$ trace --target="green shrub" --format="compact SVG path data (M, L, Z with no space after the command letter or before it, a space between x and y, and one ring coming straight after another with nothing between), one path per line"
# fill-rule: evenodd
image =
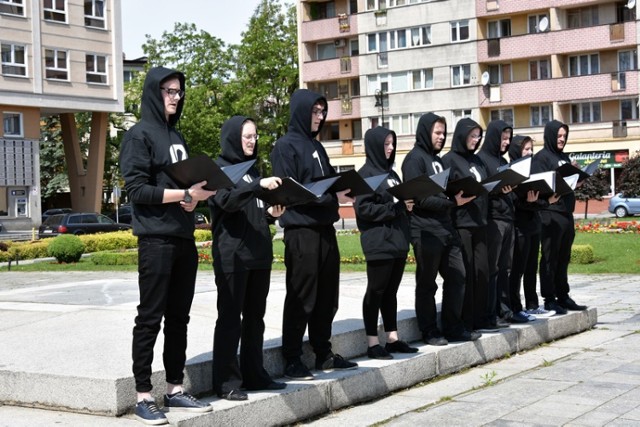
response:
M83 235L79 236L82 241L85 245L85 252L90 253L104 251L108 251L124 249L132 249L137 247L137 237L132 234L131 230L124 230L126 231L121 231L105 233Z
M93 264L98 265L138 265L138 251L103 251L101 252L97 252L91 255L90 260Z
M41 258L49 256L47 250L49 240L37 240L39 241L17 242L12 244L9 249L10 256L12 260L18 259L20 260Z
M211 230L196 229L194 232L195 241L198 242L212 241L212 234Z
M52 240L47 249L48 255L56 258L59 263L74 263L79 261L85 250L85 246L81 239L77 236L68 234L64 234L56 237Z
M594 262L594 256L593 247L587 244L585 245L573 245L571 252L571 263L580 264L590 264Z

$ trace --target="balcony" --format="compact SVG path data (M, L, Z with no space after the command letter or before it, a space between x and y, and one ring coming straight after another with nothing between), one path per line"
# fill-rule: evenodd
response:
M303 22L301 26L301 41L304 43L322 40L328 40L342 38L350 34L357 35L357 20L355 15L341 15L333 18L323 19Z
M306 82L315 81L325 81L359 76L359 64L357 58L359 57L342 57L325 60L306 62L302 64L302 74Z
M628 22L621 24L602 25L593 27L539 33L478 41L478 62L506 61L510 60L550 56L559 52L566 54L577 52L606 50L616 48L637 46L636 36L637 32L635 22Z
M360 102L361 97L351 97L346 95L338 99L334 99L328 100L328 110L327 121L334 121L346 119L353 119L361 117Z
M553 79L515 82L492 86L489 90L481 86L478 91L480 107L493 107L536 104L546 104L555 102L566 103L584 100L613 99L638 95L638 71L627 71L622 73L609 73ZM624 76L624 88L618 84L620 75ZM491 94L496 101L492 103ZM581 94L581 98L576 98L577 94Z

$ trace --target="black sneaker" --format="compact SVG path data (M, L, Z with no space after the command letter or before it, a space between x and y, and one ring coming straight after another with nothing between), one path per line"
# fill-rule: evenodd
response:
M395 341L391 343L387 342L384 349L390 353L414 353L418 352L418 348L413 347L409 346L409 344L404 341L400 340Z
M510 323L507 321L499 317L496 320L496 326L501 329L510 327Z
M514 323L526 323L530 321L529 317L525 315L521 312L515 312L508 320L509 322Z
M284 375L285 377L296 380L313 380L314 378L309 369L304 365L300 359L295 359L286 364Z
M560 299L558 299L557 304L564 308L568 310L575 311L582 311L587 309L588 307L585 305L580 305L576 303L573 299L568 296L567 297Z
M549 300L551 301L545 301L544 306L545 310L554 311L558 315L562 315L567 314L567 309L566 309L560 305L554 300Z
M357 363L346 360L338 354L331 353L323 360L316 358L316 369L326 372L336 370L349 370L359 368Z
M482 335L481 332L464 330L463 332L457 335L449 336L446 337L449 342L462 342L475 341L479 339Z
M187 412L204 413L212 411L212 406L195 398L194 396L184 392L179 392L172 395L165 394L164 401L165 411L178 411Z
M248 400L248 395L242 391L235 389L233 389L228 392L222 393L218 393L218 397L226 400L233 401L241 401Z
M144 400L137 403L135 407L135 418L140 421L148 425L159 425L168 424L168 420L164 414L164 413L160 411L155 402L151 400Z
M367 354L368 358L372 359L387 360L393 359L393 356L384 348L378 344L373 346L368 347L367 352Z
M439 331L433 331L422 335L423 336L423 340L426 344L434 346L444 346L448 344L448 341L443 337Z

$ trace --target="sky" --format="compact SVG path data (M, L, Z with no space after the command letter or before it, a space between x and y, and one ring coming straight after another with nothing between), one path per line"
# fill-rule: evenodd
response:
M146 41L146 34L157 40L161 38L163 31L172 31L175 22L195 24L198 30L204 30L228 44L238 44L241 40L241 34L246 28L260 0L233 0L228 2L224 0L185 0L181 1L169 0L121 0L121 11L123 35L123 51L128 59L135 59L144 55L141 47Z

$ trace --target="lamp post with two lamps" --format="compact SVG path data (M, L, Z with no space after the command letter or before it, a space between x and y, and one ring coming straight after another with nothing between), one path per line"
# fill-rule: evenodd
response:
M384 101L385 93L380 89L376 89L375 94L374 92L375 100L375 105L373 106L380 108L381 110L381 121L380 126L384 126L384 107L385 109Z

